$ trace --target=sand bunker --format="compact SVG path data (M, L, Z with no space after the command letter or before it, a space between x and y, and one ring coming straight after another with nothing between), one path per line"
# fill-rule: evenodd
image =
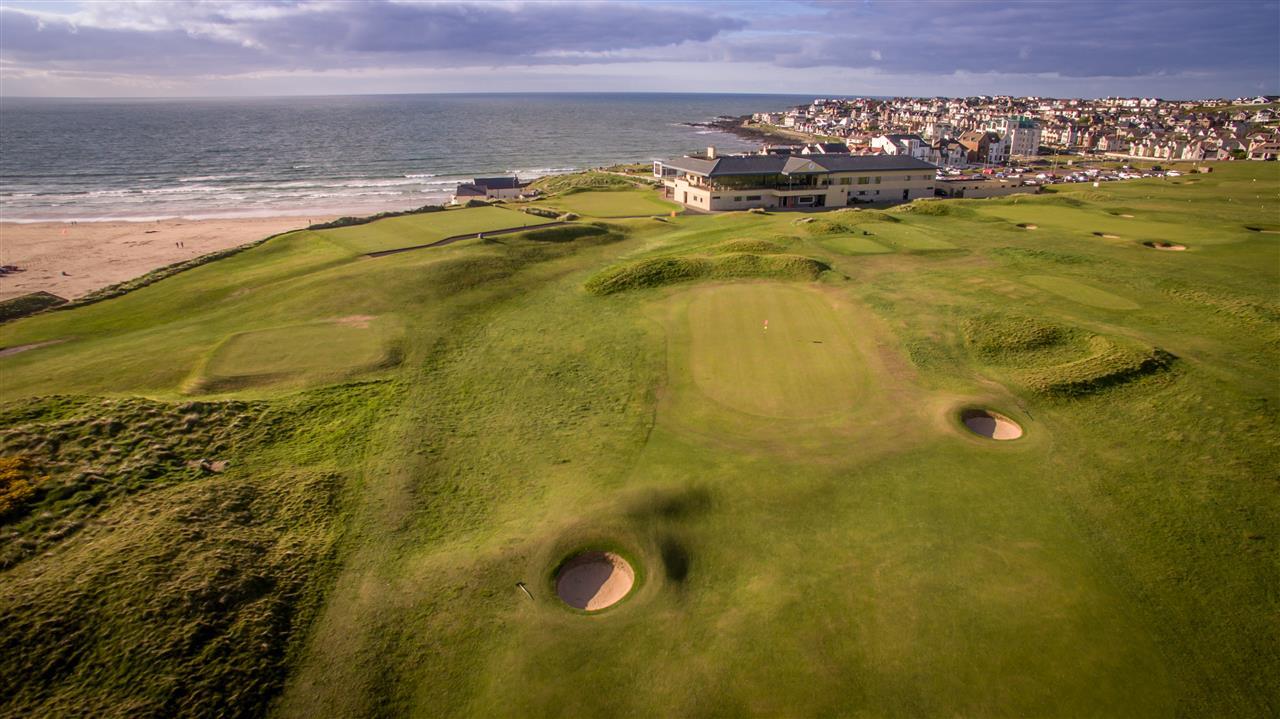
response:
M635 577L633 569L626 560L614 553L594 551L578 555L567 561L559 570L556 580L556 593L567 605L588 611L600 610L615 604L627 595L633 587Z
M1092 234L1095 236L1110 239L1119 239L1118 235L1100 232L1093 232Z
M1146 247L1158 250L1169 251L1184 251L1188 248L1184 245L1166 242L1151 241L1142 243Z
M1271 234L1280 234L1280 229L1269 226L1245 226L1246 230L1253 232Z
M1130 218L1130 219L1134 218L1134 215L1125 213L1121 213L1116 216L1124 218Z
M1017 225L1020 228L1030 230L1034 230L1039 229L1037 225L1029 223L1021 223Z
M971 409L963 412L961 418L966 427L974 433L987 438L997 440L1011 440L1020 438L1023 433L1022 428L1010 419L1000 414L989 410Z

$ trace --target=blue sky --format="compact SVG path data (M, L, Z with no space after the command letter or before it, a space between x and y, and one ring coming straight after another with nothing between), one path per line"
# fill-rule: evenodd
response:
M121 2L0 2L0 94L11 96L191 96L429 92L614 91L737 92L898 95L1022 94L1057 96L1151 95L1172 98L1280 94L1280 4L1275 0L1124 2L752 2L464 2L303 0L200 2L136 1Z

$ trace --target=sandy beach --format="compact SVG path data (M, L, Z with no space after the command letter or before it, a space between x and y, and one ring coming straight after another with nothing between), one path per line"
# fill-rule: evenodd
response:
M0 223L0 265L14 265L22 270L0 277L0 301L37 291L45 291L69 299L75 299L96 289L139 276L154 269L209 253L256 241L276 233L305 227L309 221L319 222L332 218L318 217L296 217L193 220L175 219L146 222L18 223Z

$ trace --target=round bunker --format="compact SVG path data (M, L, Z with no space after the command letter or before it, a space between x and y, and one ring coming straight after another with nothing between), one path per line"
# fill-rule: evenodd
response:
M616 604L630 592L635 582L635 574L630 564L620 556L611 552L591 551L574 556L561 566L556 577L556 591L561 600L572 607L590 612L600 610Z
M1028 230L1034 230L1039 229L1037 225L1030 223L1019 223L1017 226L1020 228Z
M1165 251L1184 251L1188 248L1185 245L1174 243L1155 241L1149 241L1141 243L1146 247L1153 249Z
M1023 435L1023 430L1019 425L1007 417L993 411L981 409L970 409L961 412L961 419L967 429L976 434L991 439L1004 441L1018 439Z

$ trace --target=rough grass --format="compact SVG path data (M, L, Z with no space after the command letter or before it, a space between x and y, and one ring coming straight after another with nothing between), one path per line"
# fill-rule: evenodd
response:
M1017 261L1045 261L1059 264L1072 265L1091 263L1096 263L1097 260L1079 254L1035 248L1015 247L997 247L988 251L990 255Z
M553 175L537 179L531 183L531 187L542 190L544 193L553 194L575 191L604 190L626 190L635 188L637 184L636 180L609 173L589 171L588 172Z
M866 226L875 223L894 223L902 221L889 212L877 210L852 210L846 209L824 214L814 218L814 222L804 223L804 228L811 234L816 236L852 234Z
M67 303L65 299L47 292L40 291L6 300L0 301L0 323L37 313Z
M1056 396L1077 396L1097 392L1107 388L1167 369L1173 364L1174 356L1158 348L1138 346L1132 343L1123 343L1101 336L1095 336L1089 339L1089 355L1076 361L1018 373L1020 381L1036 392Z
M786 246L781 242L759 239L736 239L715 244L707 249L708 253L715 254L740 253L769 254L781 253L786 251Z
M340 431L351 449L361 446L373 416L368 410L387 395L385 385L353 385L278 402L156 402L147 400L53 397L6 405L0 452L19 453L35 472L48 474L22 508L2 525L4 581L0 583L0 713L9 716L261 716L281 687L287 667L316 609L329 577L340 532L339 505L348 477L336 466L328 432ZM191 464L204 457L230 461L217 473ZM262 471L280 452L291 459L287 467Z
M996 315L989 314L964 320L962 325L965 338L971 350L984 361L1002 364L1024 364L1040 362L1049 356L1082 351L1086 345L1088 334L1077 329L1031 317Z
M808 257L786 254L761 255L739 252L707 257L681 256L652 258L605 270L588 280L584 287L593 294L604 295L631 290L657 287L670 284L695 280L742 278L779 279L798 281L814 281L830 267L824 263Z

